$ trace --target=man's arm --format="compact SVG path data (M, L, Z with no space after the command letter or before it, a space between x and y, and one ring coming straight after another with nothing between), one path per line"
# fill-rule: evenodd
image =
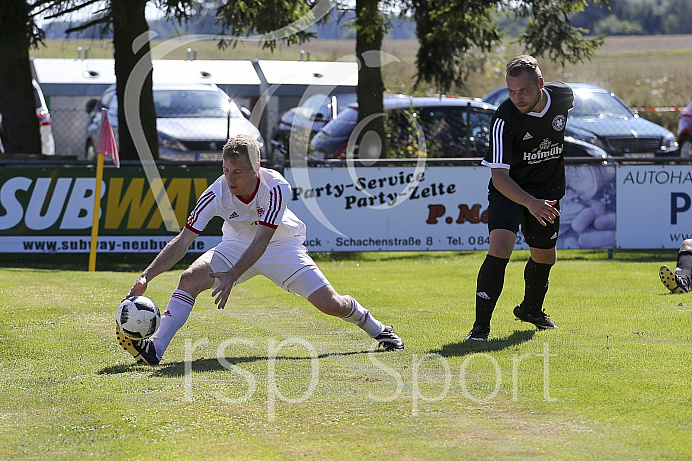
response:
M275 232L274 228L269 227L259 224L254 239L240 257L234 266L229 271L214 273L210 273L210 276L219 279L220 285L212 292L212 296L216 296L215 301L219 309L223 309L225 306L231 291L236 282L241 275L256 263L265 251Z
M160 274L168 270L181 259L186 253L191 243L195 240L198 234L185 228L165 246L148 267L142 273L126 297L142 295L146 291L148 282Z
M524 191L509 175L509 169L499 168L492 168L491 171L493 184L496 189L508 198L517 203L527 208L531 213L544 227L548 222L552 224L555 218L560 215L560 211L552 206L558 202L536 198Z

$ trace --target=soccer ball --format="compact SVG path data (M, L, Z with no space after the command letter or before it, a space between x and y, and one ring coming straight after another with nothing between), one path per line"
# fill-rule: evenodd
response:
M159 326L161 317L158 306L150 299L144 296L134 296L124 300L118 307L116 314L116 324L125 337L130 339L139 340L145 339L153 335Z

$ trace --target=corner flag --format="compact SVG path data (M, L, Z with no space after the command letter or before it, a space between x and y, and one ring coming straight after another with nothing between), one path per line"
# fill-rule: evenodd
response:
M100 216L101 191L103 176L104 156L111 156L116 167L119 168L120 164L113 130L108 117L108 113L107 109L103 108L101 118L101 127L98 144L96 148L97 156L96 181L95 187L93 217L89 264L88 271L95 271L96 254L98 243L98 235Z

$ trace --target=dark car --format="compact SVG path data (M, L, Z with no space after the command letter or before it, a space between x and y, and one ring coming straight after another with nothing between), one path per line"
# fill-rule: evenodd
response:
M672 156L679 154L678 145L672 132L656 124L641 118L621 100L611 92L596 86L577 83L568 83L575 93L575 104L569 115L565 130L566 136L592 144L602 149L610 156L621 157ZM482 99L491 104L499 105L508 98L507 87L501 87L487 95Z
M389 95L384 98L384 106L388 132L383 158L404 158L424 155L430 158L458 158L483 157L489 143L489 129L491 120L496 108L477 99L449 97L410 97L402 95ZM310 155L312 159L344 159L350 142L355 143L361 130L355 130L358 122L358 104L352 104L335 119L328 123L316 134L311 143ZM369 148L365 143L380 142L366 136L363 141L353 147L362 151Z
M307 136L306 143L327 123L336 117L351 104L357 101L356 93L348 93L336 95L316 94L309 97L298 106L290 109L282 114L272 136L271 145L274 160L282 160L287 157L291 138L298 139L303 136Z
M262 155L264 151L263 141L259 131L248 119L249 111L240 109L230 97L215 85L201 84L170 84L154 83L153 88L154 103L157 116L156 124L159 142L159 158L163 160L180 161L220 161L223 147L229 137L238 134L244 134L252 136L259 141ZM111 86L103 94L100 100L90 100L87 104L90 120L86 130L85 159L91 160L96 157L95 148L98 144L101 122L101 108L108 108L108 117L117 140L118 108L115 86Z
M409 158L424 155L429 158L483 158L489 145L490 122L497 107L476 99L448 97L410 97L402 95L386 95L384 101L388 129L384 158ZM339 159L345 158L349 143L353 144L354 151L370 147L357 144L358 131L354 134L358 118L358 104L352 104L335 119L324 126L315 136L310 145L309 157L314 160ZM566 136L564 157L583 157L607 160L610 156L598 146ZM362 142L374 144L373 148L379 150L379 141L371 138ZM419 145L424 139L424 146Z
M680 113L677 137L677 141L679 145L680 156L688 158L692 157L692 101L686 108L686 109Z

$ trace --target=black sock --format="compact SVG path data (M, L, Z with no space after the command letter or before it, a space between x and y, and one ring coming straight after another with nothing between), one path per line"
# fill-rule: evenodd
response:
M506 267L510 259L505 259L487 255L479 271L477 280L476 303L476 318L474 326L489 327L493 311L503 288Z
M521 304L525 311L536 314L542 311L544 299L548 289L549 283L549 274L553 264L538 263L530 258L525 267L524 275L525 285L525 294L524 299Z
M690 282L692 279L692 251L682 251L678 253L677 262L677 267L675 273L686 281L689 287Z

